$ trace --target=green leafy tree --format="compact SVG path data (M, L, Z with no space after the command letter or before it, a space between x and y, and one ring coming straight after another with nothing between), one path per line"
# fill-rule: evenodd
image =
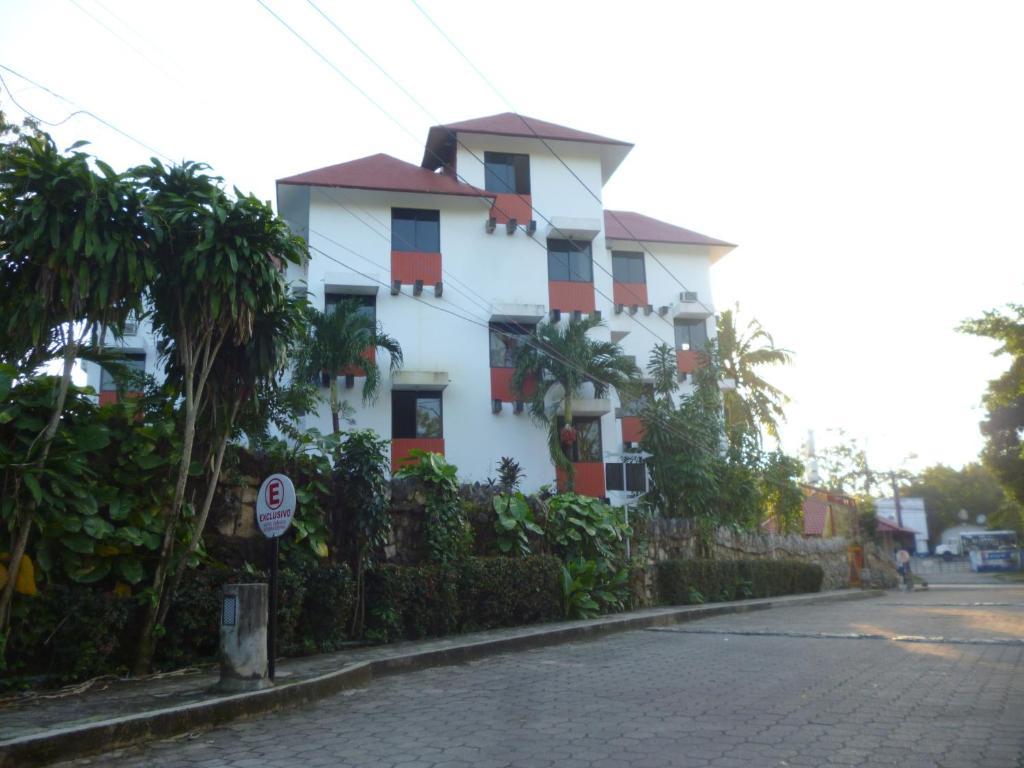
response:
M48 135L21 135L17 141L0 144L0 361L14 366L18 374L31 375L43 363L56 356L62 359L62 373L53 383L51 407L36 436L27 447L21 462L27 470L12 489L13 504L3 519L11 535L11 572L17 573L33 528L39 524L40 496L30 484L27 496L21 482L44 470L64 412L74 361L85 341L108 328L119 335L130 313L141 309L143 285L156 273L149 247L151 236L143 216L143 202L134 184L102 162L79 151L82 141L61 153ZM9 624L14 585L10 579L0 595L0 638Z
M1006 491L995 476L986 466L976 463L971 463L958 470L940 464L924 469L906 490L907 495L924 498L932 547L940 542L941 533L944 529L961 524L960 511L967 511L967 522L973 523L978 515L985 514L989 527L1013 529L1024 535L1024 509L1007 495Z
M1024 304L1010 304L1002 311L988 311L980 318L969 320L961 324L957 330L997 341L998 345L993 355L1010 357L1009 367L1001 376L989 382L983 401L988 416L980 425L985 439L982 460L1017 503L1024 506Z
M307 380L319 380L323 373L328 376L328 401L334 433L339 433L343 402L338 391L338 376L348 370L365 377L362 388L363 402L373 402L379 394L382 378L381 370L372 351L382 350L388 353L390 360L390 370L392 375L401 368L403 361L401 346L398 341L384 332L379 323L362 311L361 305L354 301L342 301L329 312L321 312L315 309L310 309L310 332L298 361L295 376Z
M530 341L520 347L516 356L512 382L513 390L529 402L531 416L548 430L548 447L554 466L566 474L568 491L574 489L575 469L563 445L559 427L559 417L568 430L572 430L574 412L573 404L586 383L592 385L594 397L604 397L610 388L622 393L635 388L639 378L639 371L633 359L625 355L618 344L593 338L588 332L604 326L600 320L588 317L563 324L545 323L538 325Z
M731 310L725 310L719 316L717 324L717 346L721 378L735 381L735 389L725 389L723 396L726 432L731 442L741 442L743 434L759 435L762 428L771 436L777 439L779 423L785 420L784 405L790 400L783 392L763 378L762 371L766 368L792 363L792 353L788 350L776 347L773 338L756 319L750 320L742 332L737 326L736 314Z
M801 485L801 480L804 470L803 464L797 459L786 454L779 449L764 455L760 480L764 519L775 520L775 529L781 533L802 533L803 509L804 494Z
M147 218L152 229L153 255L158 265L154 278L148 285L154 331L160 339L160 349L168 361L168 370L180 386L182 443L173 499L164 514L165 529L140 636L134 671L141 675L149 670L155 646L158 620L166 609L176 557L185 554L175 547L183 533L181 526L195 445L197 418L211 406L210 378L225 347L249 345L262 329L261 318L282 305L288 292L282 268L285 262L299 263L305 255L305 245L266 204L251 196L228 197L219 180L205 173L206 166L192 162L166 168L156 160L132 171L145 192ZM193 530L186 540L201 536L202 530Z

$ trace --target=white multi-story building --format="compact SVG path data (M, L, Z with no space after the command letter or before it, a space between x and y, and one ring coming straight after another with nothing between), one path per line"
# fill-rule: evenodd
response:
M637 213L603 209L601 189L630 151L632 144L508 113L430 128L420 166L381 153L288 177L277 181L278 212L311 246L307 264L289 267L289 279L321 309L348 298L360 301L401 345L405 364L395 376L387 376L388 359L377 360L386 376L377 402L363 405L359 375L341 376L356 423L391 439L393 468L415 447L443 453L467 481L494 477L501 456L514 457L526 471L525 489L556 482L545 430L534 423L509 387L514 336L529 333L538 322L564 322L575 315L598 313L606 324L592 333L617 342L644 369L653 346L662 340L676 348L681 388L698 363L698 350L715 333L709 267L735 246ZM622 465L624 450L639 440L640 422L613 397L598 400L585 392L575 407L577 491L621 502L626 488L643 489L643 471L629 471ZM326 405L303 426L331 429Z

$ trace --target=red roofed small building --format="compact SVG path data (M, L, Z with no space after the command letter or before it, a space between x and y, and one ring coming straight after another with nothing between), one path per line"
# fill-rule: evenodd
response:
M510 112L430 127L419 165L381 153L283 177L277 183L278 211L311 246L307 264L289 269L289 278L324 310L344 299L358 300L403 347L403 370L390 376L384 359L382 395L376 403L362 404L357 374L346 377L357 426L371 428L391 439L393 467L399 467L413 447L443 452L471 481L492 477L501 456L512 456L525 468L527 491L556 480L544 431L532 422L510 385L514 352L539 322L563 322L585 314L599 314L606 325L593 334L618 343L644 367L653 346L661 340L676 348L681 393L689 388L706 342L715 335L709 267L736 246L638 212L604 209L602 189L633 148L631 143ZM618 503L647 486L643 473L623 463L623 453L643 437L636 404L584 391L575 408L577 490ZM330 429L327 410L310 416L305 426Z

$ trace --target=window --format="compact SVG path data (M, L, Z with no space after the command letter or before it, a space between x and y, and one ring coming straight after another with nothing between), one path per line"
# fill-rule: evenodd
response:
M130 375L128 380L121 382L122 386L128 389L142 389L142 377L145 372L146 362L146 354L142 352L128 352L123 355L122 364L128 368ZM101 368L101 375L100 392L110 392L119 390L118 383L115 379L105 368Z
M371 294L361 294L327 293L325 296L325 306L324 310L325 314L330 314L335 311L338 305L344 302L354 303L358 305L357 313L367 316L371 321L376 322L376 296Z
M439 211L415 209L392 208L392 250L432 253L440 253L439 220Z
M578 243L569 240L549 239L547 243L548 247L548 259L549 281L592 282L593 278L593 270L591 248L591 243Z
M526 195L530 193L529 156L524 154L484 152L485 174L485 187L486 191L497 193L512 193Z
M675 320L675 340L677 350L703 351L706 346L708 339L705 319L697 320Z
M442 395L441 391L392 391L392 438L443 438Z
M647 403L653 399L653 385L649 384L644 384L641 392L634 396L624 392L620 393L621 411L621 416L640 416L645 405Z
M603 452L601 436L600 418L573 418L573 425L576 430L576 440L571 444L562 446L569 459L575 463L594 463L603 461ZM558 424L560 433L565 424L564 420L560 418Z
M645 464L639 462L628 462L624 463L606 463L606 490L611 491L625 491L639 493L644 493L647 489L647 477Z
M490 367L495 368L511 368L515 366L515 357L519 348L524 345L525 341L533 332L534 328L532 324L526 325L511 323L491 322L489 326L490 344Z
M645 283L644 253L612 251L613 278L616 282L627 283Z

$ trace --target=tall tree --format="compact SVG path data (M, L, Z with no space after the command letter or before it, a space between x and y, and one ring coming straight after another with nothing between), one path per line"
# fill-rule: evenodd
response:
M511 386L514 391L528 401L532 418L548 429L548 448L555 467L566 474L568 491L575 488L575 469L566 451L559 425L560 417L569 432L573 429L573 400L579 396L585 384L591 385L594 397L604 397L610 388L623 393L635 388L639 381L639 370L632 358L625 355L618 344L593 338L588 333L604 325L600 320L588 317L564 323L541 323L530 339L517 350Z
M141 634L134 669L136 675L148 672L155 646L157 623L170 596L168 578L175 564L186 493L193 458L197 419L210 401L210 378L225 347L247 345L261 329L261 318L281 305L289 291L282 271L285 262L299 263L305 254L305 246L272 211L268 205L251 196L225 194L220 179L206 174L204 165L192 162L166 168L157 161L133 171L147 194L147 217L154 234L153 252L159 268L149 286L154 331L160 339L160 350L168 360L168 370L180 385L182 445L173 501L164 514L165 528Z
M74 361L84 342L109 328L119 335L130 312L140 310L144 283L155 274L148 246L151 238L142 214L142 201L132 182L102 162L78 150L84 141L61 153L48 135L21 135L18 140L0 145L0 334L0 361L13 365L20 374L31 374L43 363L56 356L62 359L62 372L55 385L50 416L24 455L24 471L15 487L9 514L4 515L11 537L11 572L17 574L32 531L40 497L35 476L43 472L64 411ZM0 637L8 627L14 584L11 578L0 595ZM32 492L26 499L21 482Z
M720 314L717 324L717 345L721 377L735 382L735 388L723 391L723 402L726 432L731 442L737 443L744 432L759 435L762 428L772 437L778 439L778 424L785 419L783 406L790 400L783 392L763 378L762 372L765 368L790 364L793 354L788 350L776 347L773 338L756 319L751 319L742 332L737 326L737 317L733 310L725 310Z
M1024 505L1024 304L1010 304L1002 311L988 311L980 318L966 321L958 327L961 332L992 339L1000 344L992 354L1011 358L1009 367L1001 376L989 382L983 401L987 411L987 418L981 424L981 430L985 438L982 460L1019 504Z
M308 380L320 379L323 374L328 378L328 403L332 418L332 429L335 435L339 433L343 402L338 391L338 376L346 373L363 377L362 396L363 402L373 402L379 393L382 377L380 368L376 361L377 349L388 353L392 375L401 368L403 361L401 346L397 340L385 333L373 317L362 311L362 306L354 301L343 301L327 312L310 309L309 335L300 353L295 376Z

